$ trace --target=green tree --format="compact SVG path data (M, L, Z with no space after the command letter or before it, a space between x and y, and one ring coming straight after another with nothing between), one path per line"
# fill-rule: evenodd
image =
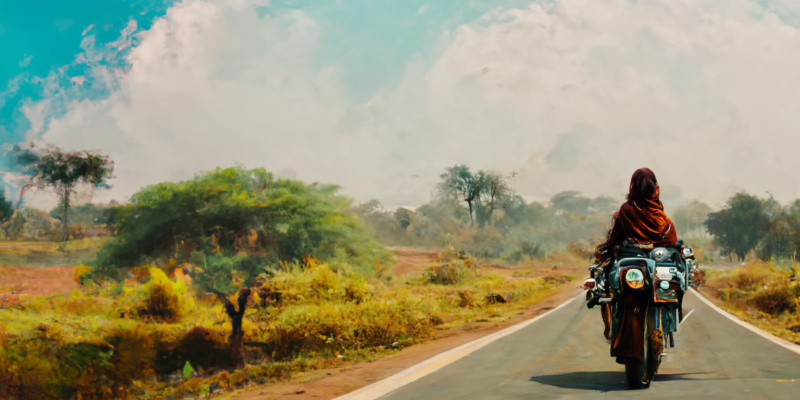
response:
M114 167L113 161L108 157L86 151L66 152L54 146L50 146L40 150L32 148L23 150L18 145L13 150L13 159L16 165L22 172L30 177L29 183L23 187L20 196L20 201L25 191L31 188L45 189L49 188L54 190L63 208L63 230L62 241L68 240L68 219L71 199L79 185L89 185L95 188L109 188L108 180L112 175Z
M795 254L794 234L791 223L786 215L781 214L776 220L771 223L768 231L759 243L756 253L759 258L766 261L774 258L781 259L789 258Z
M111 206L90 203L80 205L71 207L69 215L69 228L80 226L87 230L97 227L104 228L109 224L111 213ZM63 224L65 223L64 218L64 208L62 204L50 211L49 215L56 220Z
M478 202L478 206L476 210L476 214L480 226L484 226L491 221L495 211L501 208L504 203L508 201L513 191L503 175L493 172L482 173L483 177L483 185L482 189L479 193Z
M746 254L754 249L770 228L770 218L765 211L764 202L754 196L741 192L730 198L723 209L717 212L709 214L704 224L709 233L714 236L714 241L729 254L734 253L740 261L744 261Z
M794 249L793 253L795 257L800 249L800 199L796 200L786 208L786 221L790 228L792 236L792 241Z
M676 209L674 212L670 213L670 216L676 227L678 232L689 232L697 230L704 227L703 224L707 217L713 210L711 207L704 203L695 200Z
M445 169L444 173L439 176L443 180L437 185L438 192L441 197L458 199L467 203L469 212L470 224L474 224L474 220L473 215L475 203L479 200L479 196L486 190L486 174L481 171L473 174L466 165L459 165Z
M606 196L600 196L594 199L587 197L576 191L563 191L553 196L550 201L553 210L575 214L590 215L605 215L619 208L620 204L617 200Z
M192 265L191 276L199 289L214 294L222 301L232 322L231 349L234 355L241 356L243 334L241 325L251 286L260 280L268 278L270 267L283 262L302 262L308 257L329 261L333 266L356 269L365 273L372 271L376 262L390 263L391 255L366 234L356 215L352 213L350 199L336 195L338 187L287 180L274 180L271 174L262 169L227 168L199 174L192 180L176 183L163 183L143 188L131 198L130 204L112 208L112 241L102 248L93 265L95 276L121 280L128 268L150 262L169 266L171 259L178 262L189 261ZM230 298L238 292L238 297L234 302Z
M5 233L5 238L8 239L9 237L9 232L11 225L11 220L14 214L14 210L13 203L7 199L5 193L5 189L0 188L0 225L3 229Z
M399 208L395 211L394 216L403 231L406 231L411 224L413 219L413 212L405 208Z
M554 210L578 214L590 214L593 203L591 199L584 196L578 191L564 191L559 193L558 193L551 198L550 202Z

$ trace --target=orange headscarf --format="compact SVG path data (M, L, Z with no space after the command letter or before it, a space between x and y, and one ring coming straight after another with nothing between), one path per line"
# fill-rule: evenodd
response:
M607 264L614 259L614 247L627 239L635 243L652 243L657 246L666 246L675 244L677 237L674 225L663 211L663 205L660 200L660 192L654 172L647 168L642 168L635 171L632 177L627 201L615 215L612 228L608 234L607 241L596 248L595 256L602 266ZM648 192L648 182L654 185Z

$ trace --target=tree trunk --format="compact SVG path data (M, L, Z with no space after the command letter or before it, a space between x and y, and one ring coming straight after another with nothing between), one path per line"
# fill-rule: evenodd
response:
M468 205L471 223L470 227L474 225L473 214L473 210L472 201L467 201Z
M249 296L252 291L248 288L244 288L239 291L237 302L238 304L238 309L229 301L225 298L225 311L231 319L232 331L230 337L230 349L232 359L239 365L244 365L244 333L242 327L243 318Z
M69 241L68 240L68 222L69 200L69 192L68 192L63 196L64 208L63 233L63 242Z

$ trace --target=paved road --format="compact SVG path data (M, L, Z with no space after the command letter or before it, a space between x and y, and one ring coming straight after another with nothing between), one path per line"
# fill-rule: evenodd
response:
M800 399L800 356L734 323L705 304L693 293L685 296L684 309L694 311L679 328L675 340L675 348L667 349L669 355L649 389L642 391L630 391L624 381L624 367L615 363L609 355L609 347L602 335L602 322L599 309L588 310L581 296L539 321L515 333L490 344L462 359L403 387L382 398L387 400L416 399L604 399L631 398L658 399L664 398L791 399Z

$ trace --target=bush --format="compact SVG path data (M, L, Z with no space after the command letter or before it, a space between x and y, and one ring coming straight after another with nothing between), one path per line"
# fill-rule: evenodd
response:
M469 270L463 262L459 260L452 260L448 261L425 265L424 276L427 281L434 284L451 285L459 283L465 278Z
M158 320L169 322L173 322L177 320L179 316L179 310L178 299L167 285L161 284L151 284L148 290L145 301L145 306L139 310L139 316L146 316Z
M544 256L544 252L540 245L532 241L523 241L519 244L518 248L511 253L505 258L512 263L519 263L526 257L530 259L539 259Z
M787 311L793 311L795 308L795 299L800 293L796 286L783 282L777 282L772 285L762 288L758 290L750 296L750 300L756 309L771 315L777 315Z
M452 285L462 282L471 272L474 272L475 264L475 260L468 256L462 252L457 252L452 248L448 247L439 255L440 261L426 265L424 269L423 276L426 281L433 284Z
M148 271L150 279L143 285L123 287L124 295L118 306L121 313L166 322L175 322L192 311L195 305L193 297L189 293L187 284L181 279L170 280L161 269L151 266L142 268Z

